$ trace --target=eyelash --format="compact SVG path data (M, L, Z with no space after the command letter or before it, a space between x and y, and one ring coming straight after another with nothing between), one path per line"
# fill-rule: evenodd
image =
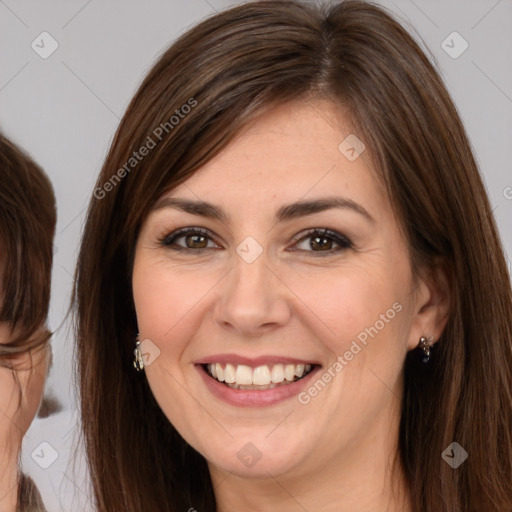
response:
M298 251L309 252L317 256L327 256L353 247L352 243L347 237L327 228L312 228L294 238L293 243L295 245L309 238L315 238L330 239L338 245L338 248L332 250L318 251L299 249L292 249L292 251ZM191 248L175 245L176 240L191 235L201 235L206 237L213 241L213 237L209 231L203 228L195 227L188 227L179 229L172 233L166 235L159 240L160 245L172 250L183 252L188 252L192 251L201 253L204 251L212 249L211 247L201 248Z

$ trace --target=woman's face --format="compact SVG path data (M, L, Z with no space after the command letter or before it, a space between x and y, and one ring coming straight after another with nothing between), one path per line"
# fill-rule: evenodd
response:
M283 104L259 117L229 146L183 184L161 198L144 223L137 243L133 275L133 292L149 384L163 412L188 443L206 457L212 470L225 470L242 476L303 475L343 460L354 460L393 448L399 419L403 361L407 351L417 346L421 335L439 335L431 310L431 288L422 281L414 281L406 246L388 199L366 156L352 137L349 123L341 110L328 101Z
M45 380L49 363L49 346L45 346L19 355L14 358L0 363L0 452L9 458L16 457L20 447L21 439L28 429L39 407L43 393ZM18 331L12 332L8 324L0 321L0 344L8 344L18 336ZM38 337L43 332L43 328L33 335Z

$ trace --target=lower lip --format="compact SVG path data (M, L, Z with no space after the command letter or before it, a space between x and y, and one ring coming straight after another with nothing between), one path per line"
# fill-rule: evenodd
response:
M261 407L273 405L298 395L309 383L313 377L320 369L320 367L316 367L305 377L297 381L261 391L253 390L242 390L234 389L222 383L211 377L201 365L196 365L198 370L212 394L231 405L242 407Z

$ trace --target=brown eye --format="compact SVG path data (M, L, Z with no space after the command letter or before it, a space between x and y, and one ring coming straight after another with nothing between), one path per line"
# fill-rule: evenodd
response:
M183 237L186 241L186 244L188 248L206 248L208 244L208 241L206 236L195 234L190 234Z
M350 240L344 236L328 229L315 229L309 230L305 236L300 237L294 245L294 250L298 250L315 254L316 253L324 253L323 255L333 254L352 247L352 244Z
M313 250L317 250L321 251L328 250L332 249L333 244L333 240L327 237L312 237L310 240L310 246Z
M209 249L216 249L220 247L213 241L209 232L202 228L183 228L167 235L160 241L161 245L174 250L186 250L190 249L198 251Z

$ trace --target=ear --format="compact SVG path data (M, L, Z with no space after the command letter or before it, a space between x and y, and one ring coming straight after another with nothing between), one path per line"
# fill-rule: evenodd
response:
M411 321L411 325L408 346L410 350L416 348L421 337L433 338L434 343L438 341L442 333L445 328L449 317L452 293L450 282L447 272L440 264L431 269L421 277L418 277L415 291L413 292L414 296L414 313Z

